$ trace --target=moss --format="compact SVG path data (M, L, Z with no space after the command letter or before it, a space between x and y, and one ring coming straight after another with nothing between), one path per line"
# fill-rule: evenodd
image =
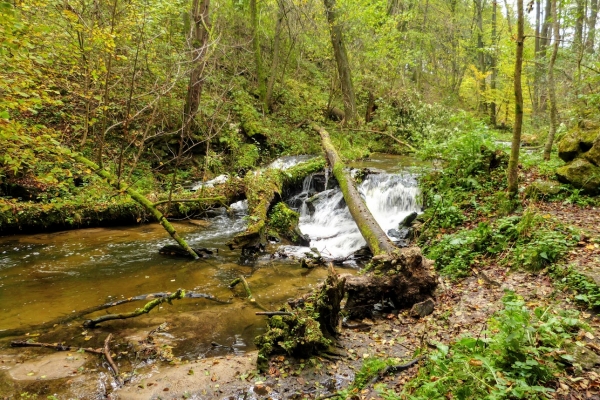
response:
M257 146L253 144L243 144L240 149L239 154L235 161L235 166L237 170L241 169L246 170L254 168L257 164L260 158L259 150Z
M274 229L278 234L289 238L294 242L298 239L295 230L299 222L299 214L291 209L283 202L278 202L273 208L269 216L268 225Z

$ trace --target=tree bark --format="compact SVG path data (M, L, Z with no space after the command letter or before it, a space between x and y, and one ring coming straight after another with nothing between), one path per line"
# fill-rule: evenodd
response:
M596 25L598 13L598 0L591 0L590 5L590 14L587 21L588 23L588 30L585 47L587 53L592 54L594 53L595 37Z
M89 168L95 173L104 179L118 191L124 191L133 199L149 211L165 229L178 244L184 249L195 259L199 259L199 257L187 243L184 239L179 236L174 228L157 208L145 197L130 187L121 182L115 177L107 171L101 168L95 163L81 155L81 154L64 149L63 153L69 156L78 162L83 164Z
M278 3L278 11L277 20L275 28L275 33L273 41L273 52L269 78L267 84L265 103L266 110L272 110L273 106L273 93L280 57L280 49L283 20L285 17L285 12L283 0L279 0Z
M195 116L198 112L203 85L202 77L206 63L205 56L208 47L209 31L209 12L210 0L193 0L191 12L192 30L189 35L188 39L191 56L191 61L193 66L191 70L184 111L184 131L186 134Z
M548 137L544 149L543 156L545 160L550 160L551 151L555 136L558 123L557 120L556 89L555 85L554 68L557 57L560 37L559 34L559 25L557 9L557 0L552 0L552 9L553 31L554 38L553 49L548 69L549 88L550 106L550 128Z
M250 15L252 31L252 42L254 54L257 81L258 85L259 95L261 102L266 103L266 91L267 93L266 83L262 61L259 33L258 30L258 15L257 0L250 0L249 4L250 10Z
M576 7L574 40L573 44L573 48L576 53L580 53L582 49L583 39L583 31L585 11L585 0L576 0Z
M345 116L345 122L350 123L356 120L357 114L356 102L348 57L343 38L342 26L340 25L337 13L335 0L324 0L326 15L329 26L332 45L335 57L343 95Z
M514 123L510 157L508 167L508 192L512 197L516 197L518 193L518 168L520 147L523 116L523 100L521 80L523 59L524 35L524 17L523 0L517 0L517 10L518 14L516 52L515 60L514 83L515 105L515 123Z
M310 127L317 132L321 137L322 146L326 154L327 159L333 171L333 174L338 182L349 210L369 248L374 256L385 254L390 254L398 248L391 241L376 221L366 206L354 184L352 179L346 169L344 164L330 139L328 132L320 126L314 124Z
M497 72L497 48L498 44L497 35L497 0L492 0L492 35L491 39L492 43L491 70L491 80L490 85L492 102L491 100L490 105L490 124L495 127L497 124L497 120L496 116L497 112L496 105L496 96Z
M479 102L478 106L479 110L482 114L485 114L487 109L487 104L485 98L486 85L485 76L486 69L483 36L483 0L475 0L477 27L477 50L478 68L481 75L479 82Z

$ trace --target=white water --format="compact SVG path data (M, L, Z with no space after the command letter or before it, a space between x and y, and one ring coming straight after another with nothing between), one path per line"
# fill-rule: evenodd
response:
M324 258L338 259L348 257L366 244L349 212L340 189L336 188L320 193L314 201L314 212L311 212L305 200L300 207L300 230L311 238L310 246L316 248ZM391 229L397 229L399 224L406 216L415 211L419 212L421 208L417 200L419 191L416 180L408 175L387 174L383 173L368 176L358 187L359 192L365 201L372 214L385 232ZM305 180L304 185L305 192L309 192L310 186L310 177Z

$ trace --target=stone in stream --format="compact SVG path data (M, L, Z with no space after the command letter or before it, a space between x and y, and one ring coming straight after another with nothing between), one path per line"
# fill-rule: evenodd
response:
M161 254L179 257L184 257L188 258L190 257L189 253L179 246L177 245L165 245L159 251L160 255ZM207 258L214 254L214 253L218 253L218 249L198 248L193 248L194 252L201 258Z
M418 216L418 214L417 212L413 212L410 214L401 221L399 225L399 228L406 227L410 227L415 220Z

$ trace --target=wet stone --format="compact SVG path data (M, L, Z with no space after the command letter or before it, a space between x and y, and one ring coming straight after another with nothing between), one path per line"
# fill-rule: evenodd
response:
M414 304L410 311L410 315L417 318L421 317L421 318L426 316L432 313L434 309L435 304L434 300L430 298L422 302Z

